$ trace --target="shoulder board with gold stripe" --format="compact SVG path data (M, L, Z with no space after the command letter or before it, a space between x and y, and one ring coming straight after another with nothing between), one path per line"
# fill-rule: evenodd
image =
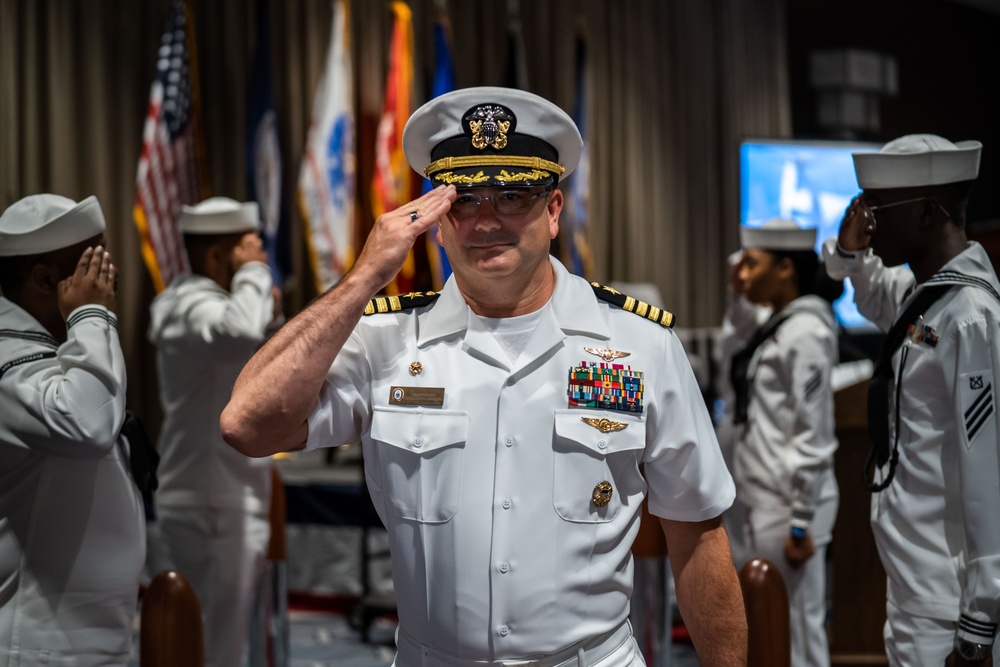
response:
M675 316L670 312L623 294L611 287L604 286L592 281L591 285L597 298L635 314L657 323L666 328L672 328L675 323Z
M434 302L441 294L431 291L426 292L412 292L404 295L381 297L377 297L369 301L365 308L363 315L367 316L377 314L403 311L428 305Z

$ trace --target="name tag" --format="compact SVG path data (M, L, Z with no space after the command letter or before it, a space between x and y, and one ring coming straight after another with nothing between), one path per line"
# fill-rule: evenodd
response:
M390 394L389 401L390 405L443 406L444 398L444 388L430 387L408 387L394 386L390 388Z

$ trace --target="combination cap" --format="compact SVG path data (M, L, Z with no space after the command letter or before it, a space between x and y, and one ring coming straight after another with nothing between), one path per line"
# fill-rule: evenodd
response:
M410 166L416 171L431 179L434 185L451 184L458 186L535 185L556 182L572 173L579 162L583 141L576 124L562 109L546 99L521 90L497 87L477 87L453 91L432 99L413 113L403 130L403 148Z

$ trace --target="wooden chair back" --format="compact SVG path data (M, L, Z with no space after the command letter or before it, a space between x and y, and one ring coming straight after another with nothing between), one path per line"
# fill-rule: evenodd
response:
M748 667L791 667L790 621L787 591L781 575L772 563L764 559L756 558L745 564L738 573L743 594L748 624Z
M145 667L204 667L204 639L200 605L192 586L181 573L173 570L165 570L155 575L142 601L140 635L140 666Z

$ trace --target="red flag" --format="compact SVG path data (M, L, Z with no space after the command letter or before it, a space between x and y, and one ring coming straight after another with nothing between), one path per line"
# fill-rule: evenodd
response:
M208 196L204 178L204 146L200 134L194 34L191 17L183 0L174 0L158 54L157 73L152 86L143 138L143 146L137 172L137 193L134 208L134 218L140 234L143 255L157 292L168 286L175 276L187 272L189 268L178 224L183 205L197 203Z
M413 35L411 10L405 2L394 1L391 6L394 17L394 22L382 113L376 140L376 158L372 186L372 204L375 217L413 200L417 192L415 173L409 167L402 148L402 137L404 126L412 111L411 98L413 79ZM387 288L387 292L392 295L414 291L417 268L412 248L404 265L395 279ZM423 246L422 242L418 240L416 246Z

